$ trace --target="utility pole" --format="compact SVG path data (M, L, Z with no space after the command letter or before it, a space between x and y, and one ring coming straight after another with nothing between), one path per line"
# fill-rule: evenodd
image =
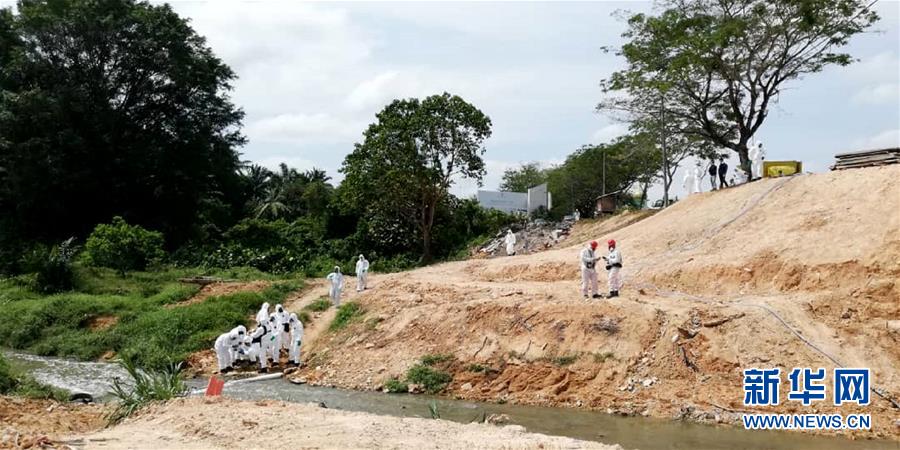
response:
M664 185L663 204L663 208L667 208L669 205L669 201L668 188L670 185L668 166L667 147L665 108L665 101L664 96L660 96L661 114L661 121L660 132L663 166L663 181Z

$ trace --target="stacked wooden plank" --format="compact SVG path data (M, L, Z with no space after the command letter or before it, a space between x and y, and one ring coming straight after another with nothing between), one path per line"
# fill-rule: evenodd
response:
M835 155L836 160L835 164L831 166L831 170L837 170L866 167L900 163L900 148L889 148L891 149L872 150L839 154Z

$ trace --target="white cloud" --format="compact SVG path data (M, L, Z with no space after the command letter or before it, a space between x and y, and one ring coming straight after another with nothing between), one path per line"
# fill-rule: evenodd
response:
M892 82L887 83L883 83L867 87L857 92L852 98L853 103L865 105L890 104L900 104L900 83Z
M342 120L326 113L319 113L311 114L298 113L294 114L284 114L268 117L249 124L246 128L247 135L250 139L268 142L293 142L301 144L312 142L339 142L354 139L360 135L365 124L349 120Z
M346 100L346 104L351 108L355 110L360 110L382 105L388 100L393 98L392 94L399 86L398 84L400 75L398 71L388 71L378 75L371 79L364 81L359 84L351 91Z
M889 130L886 130L871 137L854 141L854 147L860 150L872 149L895 148L900 148L900 129L893 129Z
M608 125L594 132L589 140L593 144L599 144L608 143L617 138L624 135L628 132L628 125L617 123L615 124Z

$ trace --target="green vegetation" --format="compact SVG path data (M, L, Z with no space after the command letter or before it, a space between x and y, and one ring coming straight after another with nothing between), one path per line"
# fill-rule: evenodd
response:
M558 366L565 366L570 365L577 361L580 355L576 354L568 355L559 356L549 359L552 363Z
M341 330L351 323L359 319L365 312L363 308L356 302L348 302L343 304L339 307L336 315L332 322L329 326L329 330L333 332Z
M384 388L390 393L408 393L408 383L400 380L396 378L389 378L384 384Z
M53 399L59 401L68 401L70 393L64 390L41 384L26 374L19 372L12 368L4 356L0 353L0 394L18 396L39 399Z
M440 392L452 381L452 375L446 372L432 368L423 364L416 364L407 371L406 378L406 382L409 383L421 384L426 393L433 394Z
M487 372L489 368L485 366L478 364L471 364L467 367L468 372L481 373Z
M115 424L152 402L169 400L186 394L188 390L181 375L181 364L174 364L159 370L144 370L139 368L132 362L121 360L120 364L128 373L131 378L131 387L126 386L118 379L114 379L112 393L117 400L116 407L108 414L107 419L110 424Z
M427 354L420 359L421 363L427 366L432 366L452 361L456 358L450 354Z
M96 359L108 351L115 352L123 359L149 369L162 369L173 363L181 361L190 353L211 346L216 336L246 320L263 302L278 303L299 286L296 282L278 281L262 292L244 292L209 298L203 302L175 307L165 307L189 298L197 292L197 286L178 283L177 278L198 273L184 269L170 269L157 272L131 272L122 278L110 269L85 268L75 265L75 287L73 291L44 297L30 288L28 277L19 277L0 281L0 296L6 303L0 310L0 323L16 324L0 328L0 340L13 348L26 350L40 355L71 356L81 359ZM231 271L211 272L207 274L233 278L274 279L255 270L237 269ZM115 323L105 328L91 329L98 317L113 317Z
M429 404L429 412L432 419L439 419L441 418L436 400L432 400Z
M610 359L615 360L617 359L614 353L610 351L599 353L592 353L594 362L599 363L603 363Z
M139 226L126 223L122 217L113 217L112 224L98 224L87 239L85 246L85 255L87 260L91 265L116 269L121 275L127 271L144 270L152 263L161 261L164 256L163 245L163 235L158 232L149 231Z
M332 304L331 300L327 297L322 297L318 299L303 307L302 310L309 311L318 312L322 312L330 308Z

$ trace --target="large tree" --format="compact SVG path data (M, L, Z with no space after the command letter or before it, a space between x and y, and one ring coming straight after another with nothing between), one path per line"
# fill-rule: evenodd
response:
M0 215L7 219L4 232L15 228L26 238L56 238L88 232L94 225L119 214L131 222L162 230L174 244L196 232L204 218L229 216L243 205L237 148L245 141L239 131L243 113L228 99L234 72L212 53L205 40L168 6L128 0L19 0L16 10L0 9L0 173Z
M542 184L546 182L546 171L540 167L540 163L534 162L521 164L519 167L505 169L499 190L509 192L526 192L530 188Z
M389 229L403 230L414 229L422 248L422 261L429 262L434 255L431 246L435 216L438 206L448 198L450 188L457 177L473 178L480 183L486 171L482 157L485 151L483 143L491 134L491 122L488 116L458 96L446 93L421 99L395 100L376 115L377 120L365 130L363 142L355 145L355 150L346 157L341 170L345 175L341 190L345 201L355 209L361 211L367 222Z
M716 145L736 151L745 170L749 169L747 144L763 123L786 83L807 74L819 72L829 65L848 65L852 60L849 54L837 52L854 35L862 32L878 19L870 0L664 0L659 3L663 10L657 15L634 14L628 20L628 29L623 36L629 41L620 49L628 65L603 82L607 93L621 94L602 103L599 109L629 111L640 117L656 114L676 125L679 133L700 137Z

